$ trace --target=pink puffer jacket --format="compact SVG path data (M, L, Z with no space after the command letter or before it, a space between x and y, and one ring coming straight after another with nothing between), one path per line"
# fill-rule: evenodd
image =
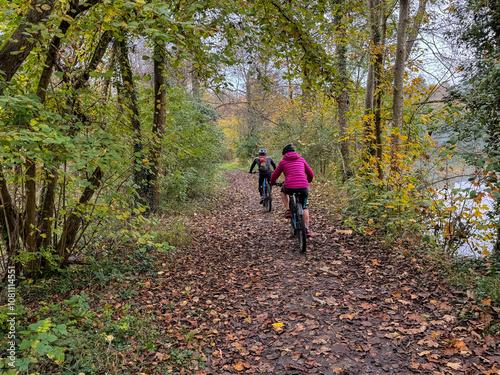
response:
M308 188L310 183L313 179L314 175L313 171L304 159L300 155L295 152L287 152L284 156L273 173L270 180L271 184L274 184L283 171L285 178L284 188L294 189Z

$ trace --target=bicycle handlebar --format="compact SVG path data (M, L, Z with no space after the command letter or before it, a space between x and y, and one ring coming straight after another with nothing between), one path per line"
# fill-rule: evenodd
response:
M282 186L285 184L281 182L277 182L272 185L274 185L282 187Z

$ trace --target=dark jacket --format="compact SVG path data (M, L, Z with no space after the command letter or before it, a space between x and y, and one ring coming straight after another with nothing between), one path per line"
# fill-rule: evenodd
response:
M268 173L266 172L261 172L259 166L260 166L260 162L259 157L256 157L251 165L250 170L249 172L251 173L254 167L257 165L260 174L264 173ZM274 162L271 157L267 156L266 157L266 161L267 165L272 166L274 171L276 168L276 166Z

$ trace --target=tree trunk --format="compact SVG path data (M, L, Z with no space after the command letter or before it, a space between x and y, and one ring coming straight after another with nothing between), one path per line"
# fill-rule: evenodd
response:
M75 209L68 217L63 227L63 230L61 234L61 238L57 246L60 258L59 262L59 266L65 266L68 259L71 254L75 244L76 237L83 221L80 214L76 214L75 211L80 211ZM95 192L100 187L103 174L101 169L98 166L94 171L91 178L89 180L90 185L86 187L79 200L79 206L86 206Z
M112 32L108 30L101 35L98 44L93 52L92 57L89 63L86 68L74 81L71 85L73 91L67 100L67 110L70 114L75 111L75 105L77 98L77 91L84 87L90 77L90 73L96 70L99 64L103 59L104 55L106 52L112 39ZM82 115L84 118L85 116L83 113Z
M348 87L349 83L349 77L347 69L347 48L345 43L346 37L346 31L344 25L342 25L342 14L340 6L341 6L342 2L340 2L339 9L336 9L334 20L336 28L341 32L336 36L338 40L336 44L337 52L337 64L338 72L341 88L341 92L337 99L338 107L339 125L340 141L341 145L340 147L344 170L343 172L344 178L348 178L350 174L349 140L347 121L346 117L349 110L350 98Z
M404 77L404 70L406 57L407 35L409 11L409 0L400 0L399 20L397 34L396 59L395 63L394 74L393 105L393 125L391 133L391 171L394 176L400 173L399 156L401 141L400 137L403 123Z
M374 66L371 62L372 58L370 56L370 64L368 69L367 80L365 95L365 106L363 124L363 138L364 146L367 151L370 155L375 156L375 150L373 146L374 142L373 110L374 106Z
M149 182L150 182L148 199L150 209L155 210L159 208L160 197L159 193L160 187L159 188L161 165L162 165L163 137L165 133L166 115L166 81L164 77L165 61L165 49L164 42L156 41L154 47L154 83L155 101L152 133L153 131L153 139L151 151L150 162L151 166Z
M23 20L14 33L7 40L0 51L0 95L2 95L7 83L10 81L29 54L40 36L39 32L35 33L31 33L27 30L35 25L47 23L46 22L54 7L55 0L46 0L42 2L38 0L32 0Z
M194 61L190 63L191 67L191 71L190 75L191 79L191 91L194 96L199 96L200 92L200 84L199 75L198 71L194 67ZM193 56L193 61L195 57L196 56Z
M245 74L245 85L246 91L245 95L246 97L246 111L247 129L247 133L244 135L248 137L255 135L257 132L257 122L255 118L255 111L253 105L253 99L254 95L253 94L252 79L253 73L250 68Z
M0 164L0 195L5 223L5 227L8 235L7 252L7 259L9 263L9 266L14 264L14 260L19 250L19 238L20 234L19 227L19 212L12 200L3 171L3 165Z
M46 53L46 58L43 70L37 88L37 94L40 98L41 102L45 102L46 91L48 87L57 56L57 51L60 49L61 39L64 36L71 25L67 20L64 20L60 23L59 28L60 32L56 35L53 38ZM93 0L81 5L78 4L78 1L73 0L71 3L70 8L66 14L67 17L76 18L81 13L89 9L99 1L97 0Z
M420 0L418 10L414 20L413 24L409 33L407 41L406 50L405 60L407 60L411 52L423 22L426 11L426 6L429 0Z
M86 83L90 77L90 73L96 70L100 62L102 62L104 55L108 49L110 43L112 39L112 32L109 30L103 32L95 49L93 52L92 57L89 63L83 73L78 77L73 85L76 90L81 89Z
M43 104L46 99L46 92L51 79L54 66L56 61L57 53L59 49L61 41L61 36L54 36L52 41L50 44L46 54L46 58L43 70L39 80L36 94L37 94ZM65 34L70 26L69 22L63 20L60 25L61 34Z
M133 134L133 156L135 165L133 175L134 183L137 190L140 202L144 204L147 200L148 192L148 186L146 173L143 162L143 150L141 128L138 101L134 85L133 76L128 53L128 49L126 37L123 33L119 42L119 59L121 75L126 94L126 102L131 114L131 127Z
M500 223L497 223L497 237L493 247L493 252L492 250L491 258L497 262L500 262ZM498 204L497 203L496 211L499 212L500 212L500 208Z
M37 219L37 227L39 230L37 234L37 249L46 249L51 245L52 239L52 230L53 226L56 190L57 182L59 175L58 169L54 167L55 168L46 168L45 173L46 177L45 184L40 197L40 207Z
M375 38L377 30L376 8L375 0L368 0L368 5L370 12L370 25L372 42L372 46L369 55L369 63L365 96L365 107L363 124L364 142L364 146L370 156L375 156L376 155L374 144L375 140L374 121L374 112L373 114L374 107L375 85L374 76L375 56Z
M376 165L378 178L381 180L383 179L382 162L382 138L383 126L381 112L382 107L383 91L382 87L383 83L383 69L384 57L386 24L385 23L384 0L378 0L374 8L376 22L372 26L373 43L375 51L374 66L374 86L375 90L374 95L374 105L375 109L374 116L374 127L375 149L375 154L377 161Z
M26 193L25 218L23 230L23 237L24 247L27 252L33 254L37 252L36 245L36 213L37 209L36 204L36 161L30 158L27 158L26 163L26 180L25 184L26 188ZM35 278L38 272L40 263L39 257L30 260L28 268L28 277Z
M44 166L46 178L40 198L40 208L38 212L38 217L36 221L37 230L36 249L47 249L51 244L54 209L55 191L59 174L58 170L56 166L60 159L52 160L52 166ZM97 46L93 53L91 60L86 69L81 75L77 77L73 85L75 91L83 87L90 77L90 72L95 70L102 59L107 49L112 36L111 31L105 31L101 37ZM47 52L46 61L37 90L37 94L40 98L41 102L45 102L48 84L50 80L60 44L60 38L55 36ZM80 6L72 11L68 12L74 16L89 8L89 6L84 7ZM63 34L67 31L70 24L63 20L60 27ZM73 112L75 97L67 102L69 112ZM71 129L68 135L73 135L76 129Z
M299 123L302 128L306 126L307 124L306 114L308 110L310 97L310 90L309 71L305 60L303 63L303 73L302 71L303 79L301 89L300 104ZM303 58L306 59L306 56Z

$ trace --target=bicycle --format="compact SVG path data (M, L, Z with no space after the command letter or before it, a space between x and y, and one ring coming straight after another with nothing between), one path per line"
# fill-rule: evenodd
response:
M263 188L263 201L262 203L268 212L271 212L272 208L272 187L270 183L268 178L264 178L263 183L262 190ZM256 172L252 172L252 174L256 174Z
M263 193L264 199L263 204L266 208L268 212L271 212L272 208L272 197L271 190L272 192L272 187L267 178L266 177L263 181Z
M303 209L302 205L299 202L298 193L289 194L289 207L291 215L290 219L291 223L292 230L292 234L298 238L300 251L303 253L306 251L306 246L307 230L304 218ZM282 187L284 183L277 183L274 185Z

